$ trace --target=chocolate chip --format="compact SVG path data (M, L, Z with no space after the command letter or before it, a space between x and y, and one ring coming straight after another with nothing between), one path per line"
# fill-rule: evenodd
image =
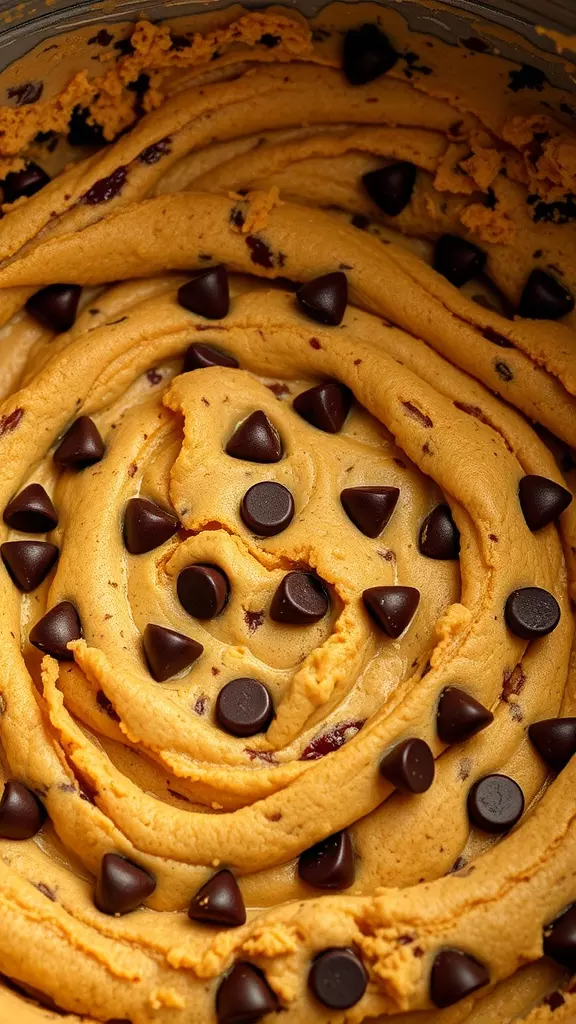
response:
M229 291L228 274L225 266L221 264L200 271L188 282L180 287L178 291L178 301L180 305L194 313L208 319L223 319L229 312Z
M218 1024L256 1024L261 1018L278 1010L278 1000L266 980L263 972L248 962L238 961L221 983L216 996L216 1009Z
M543 945L544 954L571 971L576 970L576 904L567 909L549 925L544 928Z
M183 372L188 372L199 369L212 367L216 366L230 368L238 368L238 361L233 357L209 345L200 343L191 345L186 352L184 363Z
M426 557L439 560L457 560L460 552L460 534L452 518L451 510L448 505L440 504L427 517L421 527L419 538L419 550Z
M121 856L109 853L103 857L95 893L95 904L98 910L105 914L113 916L126 914L137 909L156 890L156 880L150 873Z
M365 719L359 720L349 720L332 725L325 731L314 737L302 752L299 759L303 761L320 759L328 754L337 750L356 735L365 724Z
M68 124L68 131L67 140L69 144L74 147L103 147L106 143L102 126L91 119L91 113L89 108L78 105L74 108Z
M415 588L400 586L381 586L369 588L362 595L364 606L375 623L390 638L397 639L410 624L416 612L420 598L420 592Z
M504 361L498 361L494 363L494 367L500 379L505 382L510 382L514 376L512 371L509 366Z
M375 538L379 536L389 521L397 503L400 491L397 487L377 486L361 486L346 488L342 491L340 496L343 507L348 517L363 534L371 538Z
M300 416L313 426L328 433L337 433L343 426L352 405L353 395L350 389L337 381L330 381L319 385L299 394L293 401L293 407Z
M234 875L228 869L222 869L204 884L192 899L189 909L188 915L191 920L215 924L221 927L237 927L243 925L246 920L246 911L243 898Z
M35 162L29 162L23 170L8 173L3 183L4 203L12 203L23 196L30 197L37 193L50 181L50 177Z
M171 153L171 147L172 139L168 136L148 146L139 154L138 158L139 162L148 165L153 165L159 162L165 156Z
M243 497L240 508L241 517L247 528L259 536L269 537L278 534L288 527L294 517L294 499L287 487L272 481L265 481L253 485Z
M505 608L505 616L508 627L516 635L527 640L531 640L548 635L556 628L560 619L560 609L557 601L548 591L537 587L527 587L513 591L507 600Z
M385 755L379 766L380 774L402 792L411 793L422 793L429 789L434 779L435 769L433 754L428 745L420 738L409 738L397 744L389 753Z
M277 430L263 411L259 410L247 417L236 429L226 445L226 453L232 457L252 462L265 463L275 463L281 460L283 454L281 438Z
M308 985L315 998L326 1007L336 1010L345 1010L357 1004L363 996L367 988L368 977L362 962L352 950L345 948L333 948L320 953L313 962L308 979Z
M482 778L475 783L468 794L467 806L470 819L477 828L490 833L503 833L509 831L521 818L524 808L524 798L522 790L518 784L508 776L500 774L492 774Z
M446 234L438 239L435 250L434 259L434 268L456 286L460 287L473 278L478 276L483 269L486 261L486 254L475 245L458 236Z
M533 532L541 529L558 518L572 502L572 494L565 488L550 479L536 475L526 475L521 480L519 486L519 500L527 525Z
M0 838L14 840L25 840L33 837L39 832L46 818L45 808L32 791L20 782L16 780L8 780L5 784L0 806Z
M73 604L64 600L55 606L36 622L30 632L29 637L30 642L41 651L50 655L60 661L73 661L74 657L72 652L67 649L67 643L82 638L82 629L78 614Z
M305 314L312 319L325 325L336 326L341 323L346 309L348 298L348 288L346 274L340 270L316 278L302 285L296 292L297 301Z
M18 541L4 543L0 549L2 559L11 577L18 589L26 593L31 592L42 583L58 559L59 550L55 545L40 541Z
M108 176L96 181L90 189L86 192L81 201L88 205L98 205L110 201L118 196L121 192L127 180L127 167L120 166Z
M185 670L190 668L203 652L203 645L189 637L173 630L154 624L147 624L143 636L143 648L151 674L156 681L163 682Z
M468 739L489 725L493 720L493 714L488 709L469 694L456 687L450 686L442 690L437 711L437 730L439 738L445 743L450 744L461 742Z
M576 718L572 717L543 720L532 724L528 730L529 738L540 755L549 767L555 772L560 772L568 763L576 751Z
M442 1008L448 1007L470 995L478 989L488 984L490 980L489 973L486 967L470 956L457 950L444 950L437 954L432 967L430 986L430 997L435 1006Z
M367 173L361 179L368 194L375 204L388 216L398 216L411 200L416 178L417 169L415 165L405 161L401 161Z
M72 468L80 471L102 460L105 452L105 446L101 436L94 422L87 416L82 416L75 421L66 433L54 453L54 463L62 469Z
M508 88L512 91L516 92L525 89L535 90L540 92L548 81L546 74L540 69L528 64L522 63L518 70L509 71L509 81Z
M69 330L75 322L78 304L82 288L76 285L63 285L55 284L43 288L30 297L26 303L25 307L27 311L37 322L53 331L61 333Z
M347 831L341 831L316 844L303 852L300 856L298 864L298 874L303 881L313 888L338 891L349 888L354 882L355 876L354 854L351 840Z
M219 692L216 703L216 719L221 728L229 734L240 737L247 737L266 731L274 715L274 707L269 693L265 685L253 678L241 677L228 682Z
M123 529L124 543L128 551L132 554L141 554L151 551L167 541L175 534L178 528L178 521L174 515L163 509L150 499L142 498L133 498L128 501L126 508Z
M16 100L16 106L21 106L30 105L38 101L42 94L44 86L42 81L30 81L20 85L14 86L7 89L8 98Z
M28 485L7 504L4 513L4 522L14 529L28 533L45 533L51 531L58 523L58 516L51 500L45 490L40 484L33 483Z
M343 71L349 83L353 85L363 85L373 81L390 70L397 62L399 55L386 35L374 24L365 24L357 29L350 30L345 34L343 50Z
M558 319L572 312L575 304L574 295L554 277L540 269L536 269L531 272L521 296L518 311L519 316L532 319Z
M305 625L317 622L327 614L329 607L329 599L324 582L314 574L301 571L294 571L287 574L279 585L274 594L270 608L270 616L273 621L285 624Z
M224 572L216 566L200 564L196 564L187 567L180 572L177 583L177 591L180 602L188 613L198 619L207 620L217 617L222 611L228 601L229 593L229 585L228 580Z

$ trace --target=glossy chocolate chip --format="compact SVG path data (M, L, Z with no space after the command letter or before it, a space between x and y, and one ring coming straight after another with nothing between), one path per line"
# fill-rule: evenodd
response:
M54 453L54 463L60 467L81 470L101 461L105 453L105 446L97 427L89 417L83 416L75 421L66 433Z
M435 269L457 287L460 287L481 273L486 261L486 254L476 246L461 237L447 234L437 240L433 264Z
M382 759L379 769L382 776L402 792L411 793L422 793L429 789L434 779L435 769L433 753L423 739L415 738L409 738L399 743Z
M532 319L543 319L556 320L572 312L575 304L574 297L570 291L553 276L540 269L536 269L531 272L522 293L518 310L519 316Z
M67 649L67 643L82 638L82 629L78 614L73 604L67 601L63 601L56 605L41 618L30 631L29 638L30 642L41 651L52 656L60 661L73 661L73 653Z
M347 488L342 491L340 496L343 507L348 517L361 532L372 539L378 537L389 521L396 506L400 492L397 487L377 486L360 486Z
M201 620L211 620L221 613L227 602L229 594L229 584L225 573L216 566L198 564L189 566L182 570L178 577L177 586L178 597L182 605L189 614Z
M248 737L267 730L274 714L272 699L265 685L253 678L242 677L233 680L225 685L219 692L216 703L216 718L219 725L224 731L234 736Z
M352 843L348 832L341 831L316 844L303 852L300 856L298 864L298 875L305 883L314 888L337 891L349 888L355 880L355 867Z
M267 416L262 410L258 410L246 418L236 429L226 446L226 453L232 457L246 461L269 464L278 462L282 458L283 450L279 433Z
M557 601L548 591L537 587L527 587L513 591L507 600L505 608L505 616L508 627L516 635L527 640L533 640L547 635L555 629L560 619L560 609Z
M133 498L128 501L126 508L123 529L124 543L128 551L132 554L143 554L160 546L172 537L178 529L178 520L174 515L163 509L150 499L142 498Z
M367 973L360 959L350 948L333 948L321 952L314 960L309 974L308 985L315 998L323 1005L334 1010L346 1010L357 1004L365 993L368 980Z
M560 772L565 767L576 752L576 718L571 716L566 718L556 718L539 721L529 726L528 732L530 740L547 765L555 772Z
M75 322L81 290L81 286L64 284L53 284L40 290L30 297L26 303L26 310L37 322L53 331L61 333L69 330Z
M388 216L398 216L411 200L416 178L417 169L415 165L405 161L401 161L367 173L361 179L368 194L375 204Z
M544 929L543 942L544 954L572 972L576 970L576 904L567 909Z
M39 832L46 818L46 812L44 807L32 791L20 782L16 780L8 780L5 784L0 805L0 838L14 840L25 840L33 837Z
M391 69L397 62L399 55L386 35L374 24L369 23L347 32L344 39L343 54L343 71L349 83L353 85L363 85L373 81Z
M472 957L457 950L444 950L437 954L432 967L430 986L430 998L436 1007L443 1008L453 1005L489 983L490 979L488 969Z
M163 682L189 668L194 664L203 652L203 645L191 638L173 630L154 624L147 624L143 636L143 648L150 672L154 679L159 682Z
M479 779L472 787L468 795L467 803L469 816L473 824L478 828L484 831L495 834L507 832L520 820L524 809L524 798L522 790L518 784L508 776L499 774L492 774Z
M329 597L323 581L313 573L294 571L287 574L280 583L274 594L270 608L270 616L272 620L284 624L305 625L317 622L327 614L329 607Z
M256 1024L261 1018L278 1010L278 1000L265 978L264 973L248 962L241 961L236 963L220 984L216 998L216 1009L218 1024Z
M448 505L440 504L426 518L421 528L419 536L419 551L427 557L438 560L457 560L460 552L460 534L452 518L452 514Z
M319 385L299 394L293 401L293 407L300 416L313 426L325 432L336 433L341 429L351 408L353 395L349 388L336 381L330 381Z
M57 561L59 550L55 545L40 541L19 541L4 543L0 549L2 559L11 577L18 589L26 593L33 591L41 584Z
M228 869L222 869L204 884L196 894L191 901L188 913L189 918L194 921L215 924L221 927L237 927L243 925L246 920L246 911L243 898L234 875Z
M328 326L338 326L341 322L345 313L348 299L348 287L346 275L341 271L336 271L319 277L305 283L297 290L296 295L299 306L307 316L313 320Z
M148 872L121 856L109 853L103 857L95 892L95 904L98 910L105 914L113 916L127 914L137 909L156 890L156 879Z
M363 592L362 598L365 608L378 627L390 638L397 639L410 624L416 612L420 599L420 592L415 588L400 586L381 586L369 588Z
M23 170L11 172L5 178L3 183L4 203L11 203L24 196L30 197L37 193L50 181L50 177L35 162L29 162Z
M526 475L521 480L519 486L519 500L526 523L531 531L537 531L556 520L572 502L573 496L568 490L550 479L536 475Z
M265 481L253 485L243 497L240 508L241 517L247 528L257 535L268 537L275 535L285 530L292 520L294 515L294 499L289 489L278 483L270 481Z
M238 361L233 357L207 344L197 343L199 344L192 344L187 350L185 357L183 371L188 372L199 369L213 367L238 368Z
M445 743L452 744L467 740L490 724L493 720L493 714L486 707L464 691L456 687L449 686L442 691L438 705L437 718L437 730L439 738Z
M201 271L188 282L180 287L178 291L178 301L180 305L194 313L208 319L223 319L229 312L229 289L228 274L225 265L218 265Z
M28 485L12 499L6 507L3 516L5 523L14 529L28 533L45 533L51 531L58 523L58 516L51 500L45 490L40 484L34 483Z

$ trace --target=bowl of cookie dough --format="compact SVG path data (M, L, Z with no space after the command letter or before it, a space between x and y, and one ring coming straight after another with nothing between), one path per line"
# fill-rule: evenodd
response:
M312 1024L569 1024L576 1019L576 500L576 12L572 0L291 2L283 7L221 2L26 3L0 8L0 1024Z

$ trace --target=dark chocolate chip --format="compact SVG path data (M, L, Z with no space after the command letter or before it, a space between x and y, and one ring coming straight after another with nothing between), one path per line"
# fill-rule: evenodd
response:
M30 197L37 193L50 181L50 177L34 162L29 162L25 168L19 171L8 173L3 183L4 203L11 203L24 196Z
M264 973L248 962L238 961L226 976L219 986L216 998L216 1009L218 1024L256 1024L261 1018L278 1010L278 1000L265 978Z
M98 429L92 419L87 416L82 416L75 421L66 433L54 453L54 463L61 468L70 468L81 470L101 461L105 453L105 446Z
M233 357L207 344L197 343L199 344L192 344L188 349L185 356L183 372L187 372L203 368L208 368L216 366L230 368L238 368L238 361Z
M525 63L521 63L519 68L509 72L509 81L508 88L512 91L516 92L525 89L535 90L539 92L543 89L544 85L548 83L548 79L545 73L541 69Z
M95 904L98 910L105 914L113 916L127 914L137 909L156 890L156 880L149 872L117 854L108 853L103 858L95 892Z
M337 433L342 427L350 410L353 399L353 395L350 389L337 381L330 381L319 385L299 394L293 401L293 407L300 416L313 426L328 433Z
M438 705L437 718L437 730L439 738L445 743L450 744L461 742L468 739L489 725L493 720L492 712L470 695L457 687L449 686L442 691Z
M110 201L120 195L127 179L127 167L120 166L108 176L96 181L90 189L86 192L81 201L88 205L98 205Z
M189 918L194 921L216 924L221 927L237 927L243 925L246 920L246 911L243 898L234 875L228 869L222 869L204 884L192 899L188 913Z
M576 751L576 718L572 717L543 720L532 724L528 730L530 740L542 758L554 772L560 772L568 763Z
M371 538L377 538L389 521L396 506L400 491L397 487L377 486L360 486L347 488L342 491L340 496L343 507L349 518L362 533Z
M430 558L440 560L457 560L460 552L460 534L453 520L449 505L441 504L434 509L427 517L421 527L419 538L419 549L422 554Z
M270 617L274 621L286 624L305 625L317 622L327 614L329 607L329 598L323 581L314 574L301 571L292 571L285 576L275 591L270 608Z
M78 285L56 284L43 288L30 297L26 303L26 310L37 322L53 331L61 333L69 330L75 322L78 304L82 288Z
M416 588L400 586L381 586L369 588L364 591L362 597L366 609L375 623L388 636L393 639L397 639L410 624L416 612L420 599L420 593Z
M0 806L0 838L14 840L25 840L33 837L39 832L46 818L46 812L44 806L32 791L20 782L16 780L8 780L5 784Z
M351 739L361 730L365 723L365 719L349 720L332 725L326 730L315 736L305 748L300 756L300 760L317 760L338 749Z
M486 261L486 254L478 247L458 236L446 234L440 237L436 244L434 259L434 268L456 286L460 287L473 278L478 276L483 269Z
M533 319L558 319L572 312L575 304L574 297L569 290L554 277L540 269L535 269L531 273L526 283L520 300L518 312L521 317Z
M101 125L91 120L91 114L89 108L83 107L77 104L74 108L68 124L68 131L67 140L69 144L74 147L81 146L102 148L107 142L104 136L103 129Z
M492 774L479 779L472 787L468 795L467 803L469 816L473 824L479 829L494 834L507 832L520 820L524 809L524 798L522 790L518 784L508 776L500 774Z
M271 697L265 685L253 678L241 677L228 682L219 692L216 703L216 719L222 729L232 735L242 737L252 736L267 729L274 715L274 709Z
M362 178L363 185L374 203L388 216L398 216L411 200L416 178L417 169L415 165L405 161L401 161L367 173Z
M367 23L356 29L349 30L345 35L343 50L343 71L349 83L353 85L363 85L373 81L390 70L397 62L399 55L386 35L374 24Z
M329 326L336 326L341 323L346 309L348 298L348 288L346 274L340 270L316 278L300 286L296 293L297 300L304 313L313 320Z
M82 629L78 614L73 604L64 600L55 606L36 622L29 634L29 640L35 647L61 661L73 661L74 657L72 652L67 649L67 643L82 638Z
M151 674L156 681L163 682L170 678L191 667L203 652L203 645L188 636L156 624L147 624L143 636L143 648Z
M543 942L544 954L572 972L576 969L576 904L567 909L544 929Z
M196 564L187 567L180 572L177 583L177 591L180 602L188 613L198 619L207 620L217 617L222 611L228 601L229 593L229 585L228 580L224 572L216 566L200 564Z
M0 549L2 559L13 581L20 590L27 593L32 591L41 584L57 561L59 550L55 545L41 541L18 541L4 543Z
M15 99L17 107L29 105L36 103L42 95L44 86L43 81L30 81L19 85L7 88L7 94L9 99Z
M255 484L247 491L242 500L240 508L241 517L246 526L256 535L268 537L278 534L287 528L294 516L294 500L290 491L284 485L271 481L264 481Z
M154 549L164 543L174 535L178 528L178 521L174 515L158 506L155 502L145 498L132 498L127 503L124 521L123 532L125 546L131 554L142 554Z
M409 738L397 744L381 761L379 769L382 776L402 792L411 793L423 793L429 789L434 779L435 769L433 754L426 742L418 738Z
M572 502L572 494L565 488L550 479L536 475L526 475L521 480L519 486L519 501L527 524L530 530L536 531L556 520Z
M488 984L490 980L489 973L486 967L470 956L457 950L444 950L437 954L432 967L430 986L430 997L435 1006L442 1008L448 1007L470 995L478 989Z
M179 288L178 293L178 301L180 305L194 313L208 319L223 319L229 312L229 291L228 274L225 266L222 264L199 271L194 278Z
M547 635L555 629L560 619L560 608L555 598L546 590L536 587L527 587L513 591L507 600L505 608L505 616L508 627L516 635L527 640L533 640Z
M367 973L360 959L350 948L333 948L321 952L314 960L308 978L308 986L315 997L322 1005L335 1010L346 1010L357 1004L365 993L368 981Z
M303 881L313 888L337 891L347 889L354 883L355 875L354 853L351 840L347 831L341 831L316 844L303 852L300 856L298 864L298 874Z
M253 413L237 427L226 446L226 453L232 457L252 462L265 463L277 463L282 457L283 452L280 435L265 413L261 409Z
M51 531L58 523L58 516L51 500L45 490L40 484L34 483L28 485L12 499L6 507L4 513L4 522L14 529L28 533L45 533Z

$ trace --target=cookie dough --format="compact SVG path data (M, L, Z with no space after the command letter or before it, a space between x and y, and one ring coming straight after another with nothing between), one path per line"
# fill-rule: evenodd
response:
M0 726L4 788L0 820L0 1009L13 1024L50 1020L54 1005L70 1020L170 1024L271 1020L475 1024L572 1020L576 1007L568 976L576 961L574 617L576 594L576 313L576 136L572 103L531 66L510 64L468 38L453 46L409 32L401 16L370 4L332 5L311 25L290 11L229 11L158 25L112 25L55 40L51 75L39 80L40 51L1 77L12 104L0 108L4 214L0 228L1 539Z

